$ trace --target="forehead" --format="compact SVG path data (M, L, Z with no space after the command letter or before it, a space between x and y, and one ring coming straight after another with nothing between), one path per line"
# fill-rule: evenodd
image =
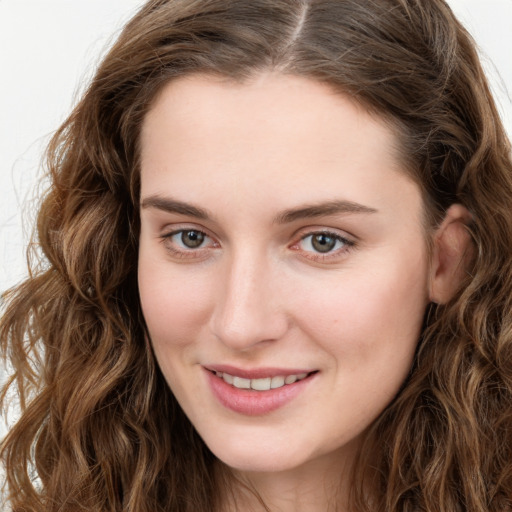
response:
M236 194L240 201L277 199L281 208L293 207L296 203L318 200L345 199L363 203L376 200L405 180L411 186L400 162L397 136L385 121L369 113L359 104L322 83L296 76L262 74L249 82L240 83L212 76L196 75L172 81L163 88L145 119L141 136L142 195L178 192L187 201L209 201L224 193Z
M301 128L304 136L312 136L312 128L317 128L320 123L324 125L324 132L333 127L337 132L342 129L342 125L335 125L336 120L333 114L336 107L345 109L344 115L350 115L352 123L368 129L377 128L381 136L386 134L390 147L398 144L397 135L392 125L377 114L373 114L353 98L322 82L299 76L269 72L255 75L249 80L241 82L213 74L192 74L170 81L157 95L143 123L143 129L155 119L172 114L172 122L182 122L188 127L207 129L209 121L213 136L226 123L231 125L236 117L239 122L244 118L252 120L252 126L256 130L263 125L268 128L283 127L295 137Z

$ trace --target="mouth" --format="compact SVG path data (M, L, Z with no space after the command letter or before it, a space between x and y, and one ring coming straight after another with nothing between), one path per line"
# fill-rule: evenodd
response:
M283 407L305 392L312 384L319 371L291 370L263 368L251 370L243 370L224 365L216 367L203 367L212 393L222 406L236 413L250 416L265 415Z
M212 373L217 377L223 379L224 382L238 389L243 390L267 391L284 387L305 379L314 374L318 371L308 372L303 372L295 374L277 375L271 377L253 378L247 378L230 374L230 373L221 371L209 370Z

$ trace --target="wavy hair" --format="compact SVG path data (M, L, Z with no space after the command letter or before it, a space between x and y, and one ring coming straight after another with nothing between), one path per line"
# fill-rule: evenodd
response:
M216 461L181 410L160 373L146 338L136 284L139 219L139 134L144 117L157 93L173 78L193 73L212 73L242 82L260 72L269 70L323 81L388 121L398 132L407 171L422 189L430 229L438 225L451 203L462 203L470 212L474 256L462 287L449 303L429 310L411 374L399 395L369 429L354 471L351 502L357 512L499 512L512 509L512 170L510 144L499 119L473 41L443 0L149 0L125 27L76 107L51 141L46 156L51 185L41 204L34 243L43 256L26 281L7 293L0 328L1 349L14 371L2 397L5 405L10 385L21 403L21 416L0 445L11 509L16 512L202 512L216 510L225 481L213 478Z

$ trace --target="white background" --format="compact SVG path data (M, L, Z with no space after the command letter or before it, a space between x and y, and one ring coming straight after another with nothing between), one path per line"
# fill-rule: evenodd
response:
M20 281L25 274L25 261L24 250L31 230L34 208L29 200L34 197L41 155L50 135L70 111L78 94L92 74L96 64L122 25L139 6L143 4L143 0L0 0L0 292ZM485 65L508 130L512 135L512 102L510 98L512 87L512 0L450 0L450 4L474 36L481 48Z

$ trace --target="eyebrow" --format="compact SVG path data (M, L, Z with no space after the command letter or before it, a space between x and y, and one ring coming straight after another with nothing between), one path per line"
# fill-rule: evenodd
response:
M317 204L307 205L303 207L286 210L278 215L274 218L274 223L281 224L289 223L297 220L309 218L315 218L329 215L358 213L359 214L370 214L377 213L376 209L357 203L351 201L341 200L334 200Z
M273 223L280 224L290 223L300 219L313 218L329 215L358 213L359 214L370 214L377 213L376 209L355 202L344 200L334 200L316 204L306 205L298 208L288 209L280 213L273 218ZM154 208L171 213L175 213L194 217L203 220L207 220L212 218L211 214L207 210L188 203L165 197L166 198L156 195L145 198L141 203L141 209Z
M144 199L141 204L141 209L154 208L171 213L175 213L195 217L199 219L208 220L211 216L207 210L197 207L187 203L169 198L164 198L156 195L154 196L150 196Z

